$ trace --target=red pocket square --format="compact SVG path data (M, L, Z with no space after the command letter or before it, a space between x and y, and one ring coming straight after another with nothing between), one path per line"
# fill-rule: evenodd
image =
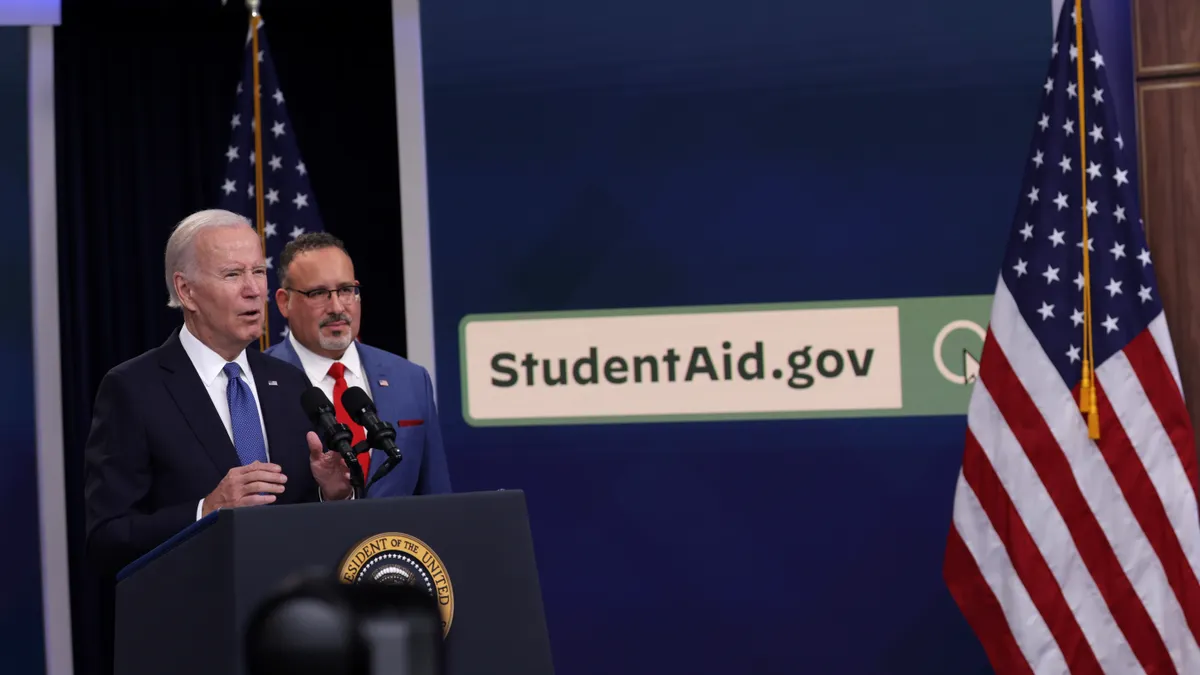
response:
M423 424L423 420L416 419L418 420L398 420L397 425L399 427L407 427L418 426Z

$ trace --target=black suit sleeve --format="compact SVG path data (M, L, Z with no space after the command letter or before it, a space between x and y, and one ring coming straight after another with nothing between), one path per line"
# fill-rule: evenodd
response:
M151 458L145 427L129 385L117 373L111 372L102 379L95 402L91 428L84 452L85 468L86 542L87 556L106 574L115 574L122 567L169 538L195 520L196 501L175 505L150 512L144 508L151 486Z

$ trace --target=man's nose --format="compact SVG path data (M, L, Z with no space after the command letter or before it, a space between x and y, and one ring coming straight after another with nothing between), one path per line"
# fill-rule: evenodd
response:
M261 296L265 294L265 281L258 278L253 275L248 275L243 285L243 296L249 298Z

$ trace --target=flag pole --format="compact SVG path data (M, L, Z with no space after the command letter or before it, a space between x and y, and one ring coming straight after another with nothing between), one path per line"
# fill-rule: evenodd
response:
M1080 159L1082 230L1084 324L1082 375L1079 404L1080 411L1086 413L1089 437L1094 440L1099 438L1098 406L1095 388L1094 353L1093 343L1089 239L1087 196L1085 105L1083 25L1083 13L1082 0L1074 0L1075 41L1078 88L1077 94L1079 118Z
M265 253L266 248L265 227L265 209L263 189L262 150L262 133L261 112L258 27L261 22L260 7L260 0L246 0L246 6L250 13L250 31L252 38L252 53L251 58L253 78L251 95L254 105L254 125L253 129L255 148L255 199L256 207L255 224ZM270 301L269 296L264 303L264 329L259 338L260 351L265 351L270 345L270 331L268 306Z

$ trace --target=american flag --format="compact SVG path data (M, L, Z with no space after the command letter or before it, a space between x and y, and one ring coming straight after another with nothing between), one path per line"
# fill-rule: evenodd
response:
M248 33L245 50L246 56L242 80L238 83L236 108L230 120L231 140L225 154L227 167L220 193L219 207L248 217L257 226L255 124L253 89L253 58L258 59L262 127L263 181L265 254L269 269L268 318L265 347L287 336L287 326L274 301L278 280L274 265L288 242L303 233L325 230L285 105L285 98L278 81L260 19L258 23L258 54L254 54L252 34Z
M1082 52L1077 50L1074 3L1067 1L1060 16L1016 214L997 286L980 368L969 405L968 428L943 570L949 590L999 673L1200 673L1200 525L1197 508L1197 471L1191 421L1185 408L1180 377L1129 172L1136 159L1118 127L1103 56L1085 11ZM1078 399L1084 353L1082 209L1088 211L1088 241L1099 438L1092 438ZM1083 59L1084 84L1077 83L1078 59ZM1086 142L1086 160L1080 161L1080 135ZM1084 121L1079 120L1079 97L1085 101ZM1086 201L1081 201L1082 180L1086 179Z

